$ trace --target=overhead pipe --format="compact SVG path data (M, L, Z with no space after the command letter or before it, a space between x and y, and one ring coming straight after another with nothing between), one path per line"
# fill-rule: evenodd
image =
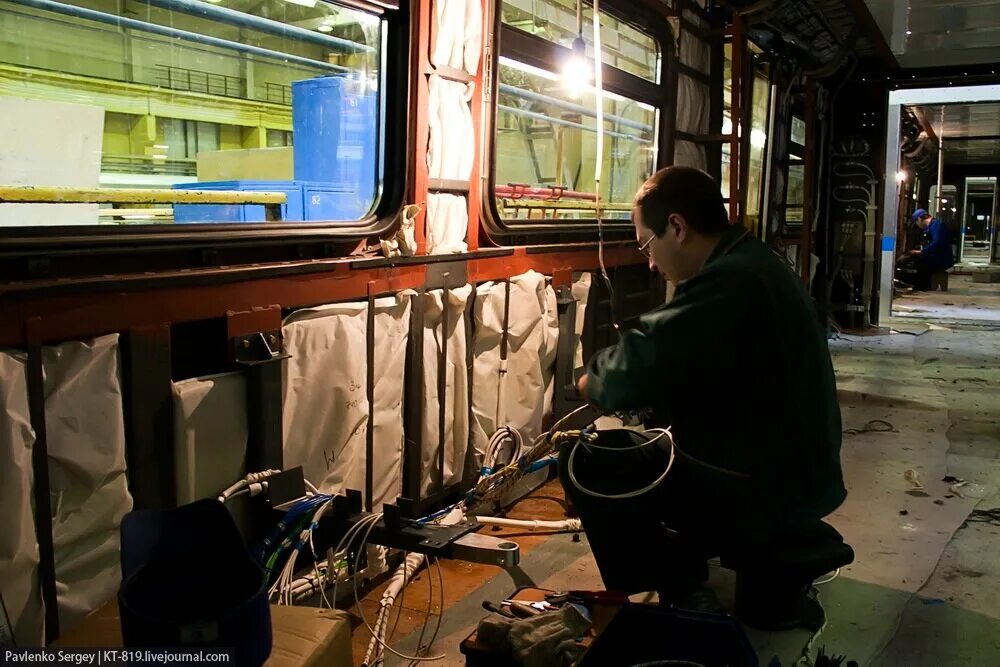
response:
M590 128L583 124L556 118L540 113L503 105L497 105L498 110L504 111L512 114L544 121L563 126L576 128L585 130L589 132L596 132L596 128ZM604 134L608 136L613 136L643 144L652 144L652 141L638 136L615 132L606 130Z
M375 51L374 47L265 18L249 14L199 0L142 0L148 4L169 10L210 19L240 27L245 27L283 37L288 37L354 53L369 53Z
M163 36L180 39L218 48L233 50L272 59L276 59L309 67L339 72L348 72L350 68L254 46L170 27L146 22L51 0L10 0L16 4L66 15Z
M499 88L500 92L509 94L530 100L550 104L556 107L591 117L596 117L596 111L587 107L564 101L554 97L519 88L508 84L500 84ZM619 116L610 114L604 114L605 118L613 121L623 126L650 132L655 129L651 126Z

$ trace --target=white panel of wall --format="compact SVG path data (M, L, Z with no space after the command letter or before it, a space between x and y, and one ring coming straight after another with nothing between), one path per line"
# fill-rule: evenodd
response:
M474 84L450 81L433 74L428 80L428 120L429 124L428 169L430 178L469 180L473 166L475 140L473 123L469 104L474 90Z
M15 641L21 646L39 646L44 640L44 607L40 593L37 569L39 558L32 507L33 481L32 452L35 436L30 421L24 355L0 353L0 505L5 509L0 515L0 593L9 616Z
M43 358L46 425L53 514L53 536L61 631L67 629L116 594L120 581L119 528L122 517L132 508L132 500L127 488L124 425L117 334L86 341L74 341L42 349Z
M465 311L472 288L470 284L460 288L448 290L447 300L442 289L430 291L424 294L424 375L423 410L424 422L423 433L421 493L425 495L438 489L442 476L439 464L439 448L444 447L443 483L447 486L463 479L469 439L468 406L468 374L466 356L466 334ZM445 350L447 362L445 396L438 396L438 368L442 349ZM439 401L443 401L445 406L444 434L439 427ZM444 308L448 311L448 328L443 332Z
M366 484L366 438L370 406L367 396L367 301L329 305L297 311L286 319L283 328L286 350L292 357L285 361L283 414L285 467L303 466L305 477L327 493L350 488L364 492ZM373 508L395 500L400 493L403 432L402 410L406 349L413 291L406 291L375 300L373 416Z
M217 496L219 492L246 474L245 463L248 435L246 407L246 381L243 373L228 373L184 380L173 384L174 408L174 437L178 504L186 504L199 499Z
M282 329L287 353L292 356L284 362L283 430L285 468L302 465L306 477L324 492L336 492L346 488L365 490L365 441L369 407L366 388L367 374L365 355L367 302L357 302L322 306L298 311L286 318Z
M583 359L582 336L592 278L592 274L588 273L574 274L571 289L572 296L576 301L576 314L574 326L574 370L584 367Z
M521 433L526 445L541 432L544 416L551 412L552 388L555 358L559 334L555 292L542 274L531 271L510 279L510 301L508 316L508 348L506 372L502 369L501 356L506 290L504 282L487 282L478 286L475 307L473 402L473 439L476 452L476 466L480 467L490 437L501 425L509 425Z
M465 241L468 224L468 209L465 197L458 195L443 193L430 193L427 198L426 230L428 254L445 254L465 252L468 247Z
M59 186L97 189L99 183L103 136L104 110L99 107L68 103L35 101L0 95L0 183L7 185ZM80 225L97 223L97 205L2 204L0 208L0 226Z
M402 491L402 453L404 441L403 411L406 350L409 333L412 292L407 291L395 296L380 298L375 301L375 341L374 350L373 431L373 509L378 512L383 503L393 503Z
M430 60L435 67L447 66L473 74L477 73L482 45L482 9L480 0L435 0L432 13L432 46Z

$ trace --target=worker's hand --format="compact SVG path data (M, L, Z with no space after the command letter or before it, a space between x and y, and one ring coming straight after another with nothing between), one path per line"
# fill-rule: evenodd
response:
M586 400L589 399L588 393L587 392L588 374L585 373L577 382L577 390L579 395Z
M913 256L918 256L921 254L921 250L917 249L915 249L910 251L910 255Z

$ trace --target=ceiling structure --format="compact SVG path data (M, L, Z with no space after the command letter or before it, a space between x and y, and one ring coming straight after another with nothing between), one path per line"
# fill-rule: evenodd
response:
M995 0L864 0L900 66L907 68L974 65L997 63L1000 52L1000 3Z
M949 164L977 164L1000 163L1000 102L985 102L987 103L946 105L914 107L915 111L923 117L923 123L929 125L935 135L941 139L945 154L945 161ZM942 108L944 115L942 123Z

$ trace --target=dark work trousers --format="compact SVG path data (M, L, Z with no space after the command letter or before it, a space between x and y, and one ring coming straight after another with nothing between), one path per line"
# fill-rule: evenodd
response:
M606 588L611 591L630 594L654 590L669 596L682 596L694 590L708 578L707 560L730 546L748 540L759 524L752 520L753 495L748 490L746 481L704 469L678 456L666 479L646 494L628 499L610 499L595 497L583 492L569 478L569 461L573 443L561 446L559 461L560 477L567 495L579 514ZM645 487L663 472L669 459L665 439L653 445L621 451L603 451L579 445L573 460L573 471L580 486L607 495L617 495ZM646 439L635 434L613 430L601 431L597 443L630 445Z

